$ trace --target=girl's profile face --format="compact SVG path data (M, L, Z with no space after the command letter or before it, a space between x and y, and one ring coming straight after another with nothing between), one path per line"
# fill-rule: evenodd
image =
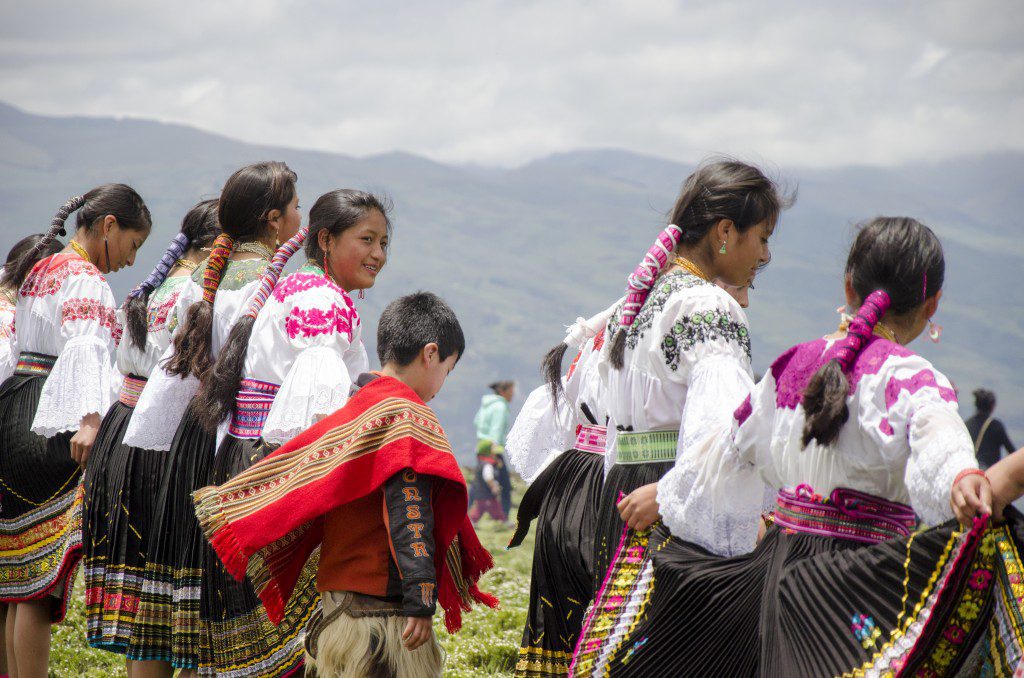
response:
M377 210L370 210L357 224L336 235L325 234L328 265L333 276L338 283L346 292L373 287L377 276L387 262L388 231L387 222L383 214ZM326 245L321 241L321 248Z
M737 287L748 287L756 276L759 268L770 260L769 241L775 226L766 221L755 225L743 232L732 228L727 245L727 254L719 255L722 259L721 276L727 284Z
M106 243L102 256L110 258L105 262L108 269L104 273L114 272L134 264L137 252L149 235L151 229L139 230L122 229L113 216L106 216L100 227L104 232Z
M296 193L283 212L279 220L279 225L277 239L279 243L283 243L291 239L298 231L301 225L301 214L299 203L298 194Z

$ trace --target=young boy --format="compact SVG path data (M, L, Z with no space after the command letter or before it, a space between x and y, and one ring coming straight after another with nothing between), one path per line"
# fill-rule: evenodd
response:
M239 579L248 575L275 625L309 555L320 546L318 585L324 608L314 616L307 631L306 647L317 676L441 676L441 653L430 623L438 601L444 610L447 628L454 632L461 625L461 611L475 601L494 606L498 600L477 590L476 581L493 563L468 522L465 480L433 411L426 405L439 391L464 350L464 336L454 312L438 296L420 291L391 302L380 318L377 340L381 372L361 375L346 405L222 486L205 488L195 493L197 512L206 534L229 572Z

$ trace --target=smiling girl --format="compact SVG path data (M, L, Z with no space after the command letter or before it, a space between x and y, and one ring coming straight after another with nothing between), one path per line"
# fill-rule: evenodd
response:
M46 676L52 624L64 619L81 550L82 492L80 480L99 428L101 414L107 412L114 390L113 355L121 336L114 298L104 274L129 266L151 230L150 212L137 192L125 184L106 184L66 202L58 212L47 235L23 256L10 279L19 291L16 306L19 357L14 373L0 387L0 483L3 496L0 505L0 601L10 604L7 620L8 665L12 674L25 677ZM77 231L63 251L37 261L37 254L65 233L64 220L77 211Z
M356 376L368 369L368 359L361 340L362 324L349 293L372 287L387 260L390 231L387 204L372 194L354 190L335 190L320 197L310 211L310 223L305 245L306 265L280 281L270 294L257 299L233 330L197 400L205 425L211 430L227 420L229 431L217 451L210 483L224 483L313 424L344 406ZM299 634L320 602L313 577L317 569L313 562L287 606L282 624L273 626L249 581L238 583L225 569L212 550L207 549L203 578L201 612L204 627L210 626L212 645L208 656L201 656L201 666L221 672L256 669L263 676L287 675L302 664L303 648Z

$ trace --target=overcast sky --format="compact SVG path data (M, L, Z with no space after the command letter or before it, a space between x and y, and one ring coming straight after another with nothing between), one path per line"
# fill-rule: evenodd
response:
M708 2L532 0L464 2L209 0L59 2L0 0L0 99L37 113L133 116L179 122L248 141L365 155L401 149L445 162L514 165L555 152L587 147L619 147L688 162L716 150L788 165L890 164L1024 147L1024 2L1016 0L806 2L712 0Z

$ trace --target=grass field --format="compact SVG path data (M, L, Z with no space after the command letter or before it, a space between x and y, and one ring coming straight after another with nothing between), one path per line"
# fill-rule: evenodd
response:
M460 678L511 675L525 621L525 611L529 596L529 585L533 546L533 531L522 546L509 552L504 549L513 531L484 517L476 527L482 541L494 556L495 566L482 580L481 589L499 596L501 603L497 609L478 607L464 617L463 629L456 635L448 635L439 617L435 618L435 629L447 655L444 675ZM125 675L123 656L89 648L85 641L84 584L79 576L67 621L56 628L52 646L50 675L56 678L102 678ZM522 494L522 486L517 486L516 499Z

